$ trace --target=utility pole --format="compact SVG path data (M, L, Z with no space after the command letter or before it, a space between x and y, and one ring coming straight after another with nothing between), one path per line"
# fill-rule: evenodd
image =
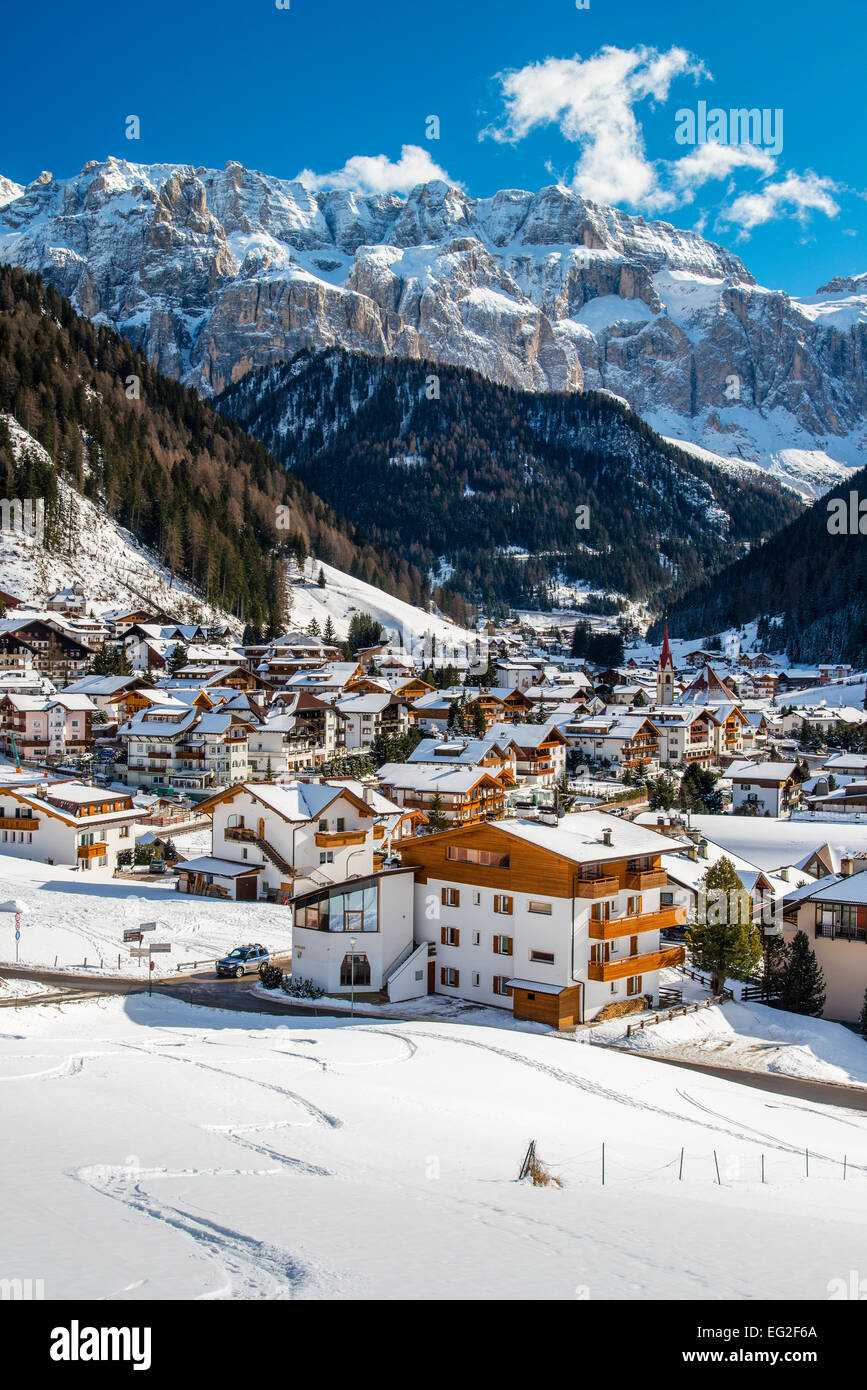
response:
M354 1017L354 986L355 964L355 956L356 938L353 936L349 938L350 953L351 993L351 1017Z

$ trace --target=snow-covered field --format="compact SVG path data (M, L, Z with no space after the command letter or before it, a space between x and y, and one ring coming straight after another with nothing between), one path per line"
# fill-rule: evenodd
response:
M466 1299L827 1298L828 1283L860 1265L867 1233L867 1142L862 1115L784 1098L561 1038L429 1022L400 1023L256 1016L194 1008L171 999L139 996L0 1014L0 1060L3 1275L44 1279L46 1298L104 1299L335 1298ZM538 1189L515 1181L529 1139L565 1185Z
M757 1003L730 1002L649 1026L627 1038L626 1027L636 1019L615 1019L594 1029L594 1041L601 1040L647 1055L651 1054L848 1085L867 1085L867 1040L839 1024L820 1019L804 1018ZM690 1002L686 989L683 1002Z
M382 624L388 636L402 639L409 648L414 638L421 639L428 633L436 637L438 653L442 642L462 649L467 643L475 641L475 636L438 614L427 612L316 559L308 559L305 568L305 581L291 583L288 625L292 630L306 629L314 618L322 630L330 616L338 638L345 640L352 616L363 613L369 614ZM320 567L326 581L324 589L317 586ZM293 569L290 579L300 580L297 570Z
M803 706L825 706L832 708L843 706L853 707L859 710L863 708L865 693L865 680L861 678L847 683L821 685L798 691L788 692L783 696L778 697L777 703L781 706L791 706L797 708Z
M151 939L172 944L172 952L154 956L155 974L173 973L179 961L209 961L244 942L259 941L273 952L285 952L291 945L291 912L284 906L241 903L177 894L173 878L164 883L125 881L96 870L86 874L70 869L0 856L0 902L22 903L19 964L81 970L85 962L94 973L130 975L143 969L141 962L129 954L133 946L122 944L123 931L148 921L158 923ZM15 962L15 917L12 911L0 911L0 966Z

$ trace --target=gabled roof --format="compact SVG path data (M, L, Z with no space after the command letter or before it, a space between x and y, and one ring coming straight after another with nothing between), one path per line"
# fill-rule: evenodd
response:
M236 783L198 805L198 812L209 811L221 803L231 801L240 792L245 792L268 807L289 822L302 823L317 819L325 809L341 796L347 797L363 815L373 817L374 813L354 791L346 785L297 780L292 782L264 782Z
M716 673L710 665L706 664L703 670L694 680L677 698L677 703L725 703L732 704L736 703L734 694Z
M496 768L466 767L447 763L443 766L429 763L386 763L376 772L381 786L394 786L402 789L421 790L459 795L473 790L482 782L486 780L492 784L501 786L501 770Z
M850 875L833 875L826 879L819 880L813 887L812 891L786 897L787 905L794 901L803 901L808 899L812 901L867 905L867 870L863 869Z

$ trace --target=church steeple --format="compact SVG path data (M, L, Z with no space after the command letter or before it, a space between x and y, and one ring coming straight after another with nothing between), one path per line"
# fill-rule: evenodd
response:
M675 689L674 665L669 640L668 626L666 620L662 646L657 668L656 701L657 705L668 705L674 703Z

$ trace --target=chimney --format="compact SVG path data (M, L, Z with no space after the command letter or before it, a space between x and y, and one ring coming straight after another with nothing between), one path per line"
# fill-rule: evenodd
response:
M789 882L789 871L788 867L784 867L778 870L778 874L785 882Z
M841 859L841 872L843 876L852 876L854 869L854 862L851 856L846 856Z
M703 859L707 859L707 855L708 845L706 839L700 839L697 846L698 856Z
M610 847L612 844L612 831L610 827L605 827L602 831L602 843L606 846Z
M698 861L698 851L695 845L691 845L687 852L687 856L691 861L696 862Z

